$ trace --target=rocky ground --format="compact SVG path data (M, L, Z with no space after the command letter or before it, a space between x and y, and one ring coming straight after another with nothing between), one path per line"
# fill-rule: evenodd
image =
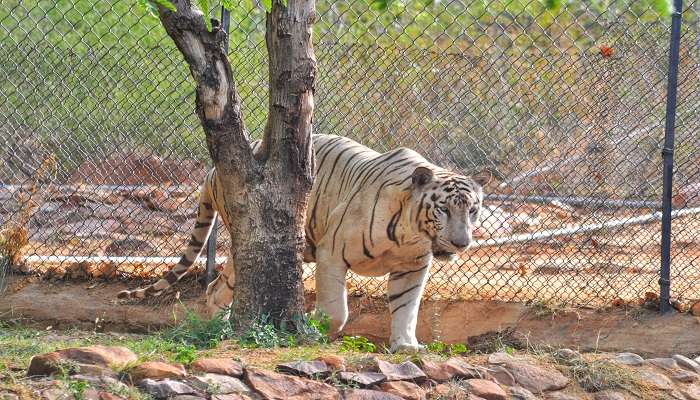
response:
M504 344L494 343L495 352L477 353L473 350L463 354L429 353L414 356L364 352L344 349L337 344L314 345L291 348L261 349L242 348L233 342L222 342L213 349L201 351L167 342L157 335L101 334L81 331L59 332L5 326L0 329L0 400L13 400L35 398L49 400L74 399L78 400L159 399L195 400L280 399L456 399L474 400L537 399L567 400L582 399L608 400L629 399L659 399L700 400L700 357L695 359L681 355L647 359L633 353L580 353L574 350L525 347L517 350Z

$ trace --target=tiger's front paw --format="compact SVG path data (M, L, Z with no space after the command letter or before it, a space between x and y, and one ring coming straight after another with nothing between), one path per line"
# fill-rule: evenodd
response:
M401 343L392 344L389 350L391 353L412 354L425 353L426 351L425 346L419 344Z

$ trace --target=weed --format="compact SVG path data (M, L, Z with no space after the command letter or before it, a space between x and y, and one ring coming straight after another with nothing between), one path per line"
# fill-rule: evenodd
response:
M351 351L354 352L372 353L376 352L376 345L370 342L366 337L360 336L344 336L342 343L340 347L340 351L345 352Z
M638 379L634 373L607 360L587 361L581 358L576 358L565 360L555 357L555 361L563 365L568 369L569 373L579 384L582 388L588 392L594 392L613 389L624 389L631 390L638 386Z
M85 400L85 392L89 385L87 381L81 380L69 380L67 384L69 392L72 394L75 400Z
M467 346L461 343L457 343L449 345L443 342L439 341L435 341L426 345L426 349L431 353L442 355L458 355L467 353L469 351Z
M197 359L197 350L195 346L191 345L177 345L174 350L175 354L174 360L182 364L189 365Z
M213 348L217 346L221 340L228 338L233 336L233 329L230 321L224 317L224 313L220 313L216 315L211 319L205 319L189 309L185 308L185 315L184 319L178 326L167 332L162 336L167 340L177 343L194 346L197 348Z

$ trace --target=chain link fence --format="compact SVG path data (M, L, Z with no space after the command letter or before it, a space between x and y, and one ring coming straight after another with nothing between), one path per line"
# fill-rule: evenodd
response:
M359 0L346 2L319 1L314 43L318 64L314 131L351 137L381 152L401 145L415 149L435 163L467 174L487 169L493 173L476 246L454 263L436 264L426 294L434 297L554 302L578 306L637 301L659 291L661 162L668 73L670 21L640 1L566 2L560 10L547 10L543 1L394 1L383 11ZM0 9L0 214L7 252L21 255L24 269L55 278L153 279L177 261L193 226L199 185L209 163L202 132L194 112L194 88L185 63L158 22L133 2L3 0ZM672 296L685 303L700 299L700 64L699 1L690 1L683 10L677 122L672 259ZM231 13L230 59L244 104L246 123L255 138L261 135L266 118L267 74L263 9L258 3L243 4ZM384 279L351 277L352 292L379 295L384 292ZM221 262L229 246L221 228L216 259ZM311 284L313 266L305 271Z

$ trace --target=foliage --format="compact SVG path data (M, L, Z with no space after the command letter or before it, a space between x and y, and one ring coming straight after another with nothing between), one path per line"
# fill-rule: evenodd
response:
M232 337L234 333L231 323L224 315L224 313L219 313L210 319L204 319L196 313L183 306L185 310L184 320L174 328L164 333L164 338L170 341L187 346L192 346L196 348L213 348L217 346L221 340Z
M340 352L354 352L371 353L376 352L376 345L363 336L343 336L342 343L340 347Z
M253 322L245 331L239 332L236 327L236 318L227 318L225 312L218 313L211 319L204 319L194 312L185 308L185 316L183 321L174 328L164 333L163 337L167 340L180 345L175 350L176 356L186 360L194 356L196 348L215 348L223 339L236 339L241 347L252 348L264 348L293 347L299 344L318 343L328 342L329 318L325 315L316 318L305 316L294 322L294 326L276 327L268 316L263 316L257 321Z
M238 338L238 342L242 347L251 348L263 348L294 347L301 344L320 343L325 343L329 340L327 336L328 326L327 319L315 319L308 316L305 316L298 320L293 322L294 325L291 330L284 326L277 328L267 316L263 316L259 320L252 323L242 335Z
M467 353L469 351L466 345L462 343L457 343L449 345L443 342L439 341L435 341L426 345L427 350L432 353L446 355L459 355Z
M85 392L89 387L88 381L77 379L70 379L67 384L69 392L72 394L75 400L81 400L85 399Z
M187 365L193 363L197 358L197 348L192 345L177 345L174 350L175 352L175 360L179 363Z

